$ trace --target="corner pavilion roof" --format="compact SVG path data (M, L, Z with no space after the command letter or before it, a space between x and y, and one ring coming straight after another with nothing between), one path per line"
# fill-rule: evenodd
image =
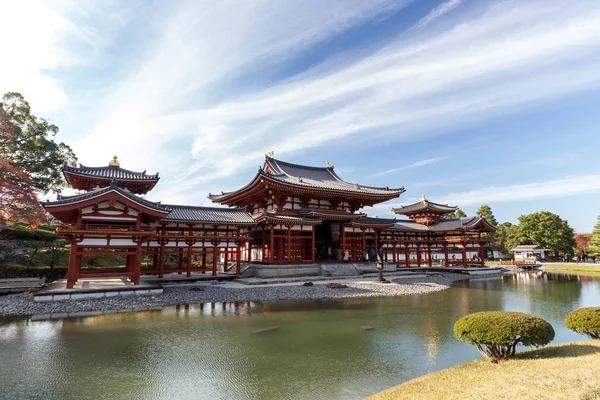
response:
M162 206L160 202L153 202L137 196L122 188L118 187L116 180L113 180L110 186L109 186L84 193L70 196L64 196L58 195L56 201L40 202L45 207L52 207L73 204L99 197L112 191L116 192L126 198L145 207L162 212L168 212L168 209Z
M245 209L175 205L166 205L159 202L152 202L134 194L118 186L115 179L110 186L83 193L70 196L58 196L56 201L42 202L41 204L46 208L50 208L68 205L78 203L99 197L114 191L133 202L150 209L163 213L164 217L160 221L175 222L216 223L221 224L244 225L255 225L256 223Z
M420 201L412 204L391 209L393 212L400 215L407 214L411 214L420 212L424 211L428 211L441 214L451 213L457 210L458 207L452 206L431 202L423 195Z
M412 232L423 232L440 233L445 232L468 231L479 227L484 231L494 231L495 228L485 221L484 217L478 216L453 219L442 220L428 226L423 224L418 223L412 220L406 220L386 219L369 217L363 220L352 221L351 225L359 227L362 225L369 226L380 226L393 231Z
M89 177L111 180L113 179L122 180L149 181L159 181L159 174L150 175L146 174L146 171L138 172L131 171L120 167L121 166L110 165L102 167L88 167L80 164L79 167L72 167L68 165L63 165L63 172L73 174Z
M312 192L333 192L360 197L379 198L381 201L398 197L405 191L404 187L392 189L388 187L375 187L345 182L334 172L334 166L317 167L294 164L282 161L266 156L265 162L251 182L247 185L235 191L215 195L209 194L208 198L217 203L226 203L234 200L240 196L251 192L265 180L301 191Z

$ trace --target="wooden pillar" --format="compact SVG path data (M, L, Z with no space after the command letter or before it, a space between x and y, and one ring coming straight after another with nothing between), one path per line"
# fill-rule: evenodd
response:
M261 232L262 241L262 262L265 262L266 260L265 256L266 252L266 238L264 226Z
M416 252L417 256L417 266L420 267L421 267L421 251L419 246L418 244Z
M428 259L428 263L429 267L432 267L432 255L431 246L429 243L427 247Z
M205 243L203 240L202 258L202 272L204 275L206 268L207 250L206 251Z
M183 251L182 249L178 247L178 269L182 270L181 269L183 268Z
M242 246L244 242L241 242L241 241L237 243L236 254L236 275L240 275L241 271L241 246Z
M228 241L224 251L224 268L223 266L224 272L227 272L228 268L228 260L229 262L228 252L229 252ZM227 238L226 238L227 240L229 239Z
M66 289L72 289L76 280L75 275L76 277L76 257L77 247L73 239L70 244L69 255L68 271L67 276L67 280Z
M269 259L272 263L274 260L274 226L271 226L270 233L270 250Z
M193 257L193 253L192 255L194 241L190 239L189 239L188 243L187 256L186 276L191 278L191 273Z
M135 285L139 285L140 283L141 269L141 260L142 246L142 242L141 238L140 238L138 243L137 243L135 255L134 254L132 262L133 261L132 265L133 269L134 280L133 284Z
M213 259L212 276L216 276L217 274L217 264L218 248L218 244L219 244L217 240L214 240L213 243Z
M345 230L345 226L343 222L340 222L341 236L341 256L343 261L346 249Z
M467 268L467 252L466 250L467 242L462 242L463 247L462 248L462 259L463 267L466 268Z
M482 269L484 266L484 247L482 243L480 241L479 246L480 244L479 255Z
M312 225L312 239L311 246L312 260L313 262L316 260L315 255L316 257L315 250L315 225Z
M286 247L287 259L288 263L291 262L291 226L288 226L287 239L287 249Z
M159 278L163 278L164 274L164 270L165 252L165 243L163 238L160 245L159 262L158 268L159 268L158 274Z
M447 243L444 243L444 253L445 267L448 267L449 265L448 248L448 247Z
M408 245L405 245L405 267L410 267L410 249Z
M398 251L396 247L396 245L394 245L393 250L393 260L396 265L397 267L399 263Z
M366 251L367 247L366 246L366 233L364 229L362 229L362 251Z

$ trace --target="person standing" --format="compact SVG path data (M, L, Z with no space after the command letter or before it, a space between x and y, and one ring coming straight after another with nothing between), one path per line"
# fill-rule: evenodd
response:
M349 257L349 252L346 248L345 252L344 250L343 259L346 264L349 262L350 255Z

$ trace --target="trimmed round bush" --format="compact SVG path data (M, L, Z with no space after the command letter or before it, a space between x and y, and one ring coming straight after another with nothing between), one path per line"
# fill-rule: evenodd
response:
M487 311L467 315L457 321L454 326L455 336L460 340L474 345L480 353L494 363L505 360L514 355L518 344L538 347L548 344L554 339L555 333L553 328L548 322L541 318L533 315L519 312Z
M580 308L569 313L565 319L564 323L567 328L581 334L584 334L593 339L600 339L600 307L588 307L586 308Z

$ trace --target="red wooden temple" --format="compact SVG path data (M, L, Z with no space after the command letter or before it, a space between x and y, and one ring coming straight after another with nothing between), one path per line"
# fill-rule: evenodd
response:
M269 154L253 179L245 186L232 192L208 195L210 200L230 208L169 205L150 201L142 197L156 185L160 176L122 169L115 156L107 167L63 167L64 176L72 186L85 192L72 196L60 196L56 201L43 203L45 209L63 224L56 231L71 244L67 282L68 289L81 277L106 277L126 275L134 284L139 284L141 274L185 273L188 277L194 272L215 274L219 272L239 274L241 261L276 265L321 262L341 260L346 251L353 262L362 260L369 249L383 249L386 261L401 266L461 265L465 267L473 263L483 264L485 244L490 241L486 234L495 230L481 216L447 219L447 214L457 211L455 207L430 202L424 197L417 203L393 209L396 214L408 217L404 219L370 218L360 209L400 197L405 188L373 187L342 181L329 161L325 167L304 166L275 159ZM82 261L95 255L124 256L126 269L98 269L82 266Z

